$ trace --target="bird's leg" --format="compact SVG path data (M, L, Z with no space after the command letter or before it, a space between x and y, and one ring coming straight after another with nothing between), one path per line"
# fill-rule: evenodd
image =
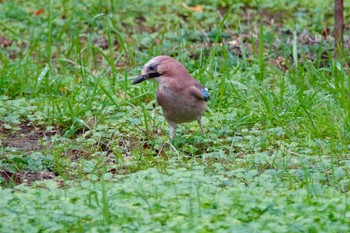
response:
M175 132L176 124L174 123L169 122L170 130L170 139L173 139Z
M202 121L200 117L197 121L200 127L202 133L205 134L205 132L202 126Z

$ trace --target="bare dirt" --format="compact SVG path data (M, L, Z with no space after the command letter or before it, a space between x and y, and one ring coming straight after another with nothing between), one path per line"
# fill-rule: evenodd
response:
M29 121L25 121L19 124L20 129L15 131L7 129L3 127L4 123L0 121L0 146L4 148L12 148L15 150L22 152L24 157L26 153L30 154L29 153L46 149L52 145L43 146L42 141L43 137L49 137L60 132L59 128L49 131L48 132L44 126L35 126L31 123ZM18 169L14 172L15 171L10 171L4 167L0 167L0 176L3 177L7 184L18 184L25 183L29 185L33 182L38 180L42 180L51 179L58 175L54 172L49 172L45 171L41 172L30 172ZM6 155L4 153L1 157Z

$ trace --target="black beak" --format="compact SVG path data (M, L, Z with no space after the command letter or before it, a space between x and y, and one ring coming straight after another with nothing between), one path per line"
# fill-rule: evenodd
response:
M154 73L149 73L142 75L138 76L135 80L134 78L133 84L137 84L146 80L150 78L155 78L160 76L162 75L157 72Z
M148 78L148 74L144 74L146 75L141 75L134 79L133 84L137 84L144 81Z

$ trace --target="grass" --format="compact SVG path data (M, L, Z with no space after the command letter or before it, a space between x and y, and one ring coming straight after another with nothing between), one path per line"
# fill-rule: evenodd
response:
M350 183L349 169L350 117L348 69L348 36L345 30L344 57L333 61L333 37L326 30L332 23L332 1L243 1L230 4L225 1L203 1L196 7L197 2L165 1L136 1L33 1L19 4L15 1L1 2L0 18L1 37L0 66L0 192L1 196L0 231L9 232L108 232L264 232L348 232L350 209L348 198ZM211 96L203 122L207 133L203 136L195 122L179 126L176 137L169 142L167 125L155 100L156 83L149 82L132 86L132 81L140 72L142 65L152 57L167 53L186 65L191 74L209 89Z

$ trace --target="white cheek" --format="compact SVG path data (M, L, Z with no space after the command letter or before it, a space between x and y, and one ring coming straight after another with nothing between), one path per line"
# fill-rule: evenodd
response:
M157 82L159 86L161 86L165 85L164 80L162 77L163 76L161 76L151 79Z

